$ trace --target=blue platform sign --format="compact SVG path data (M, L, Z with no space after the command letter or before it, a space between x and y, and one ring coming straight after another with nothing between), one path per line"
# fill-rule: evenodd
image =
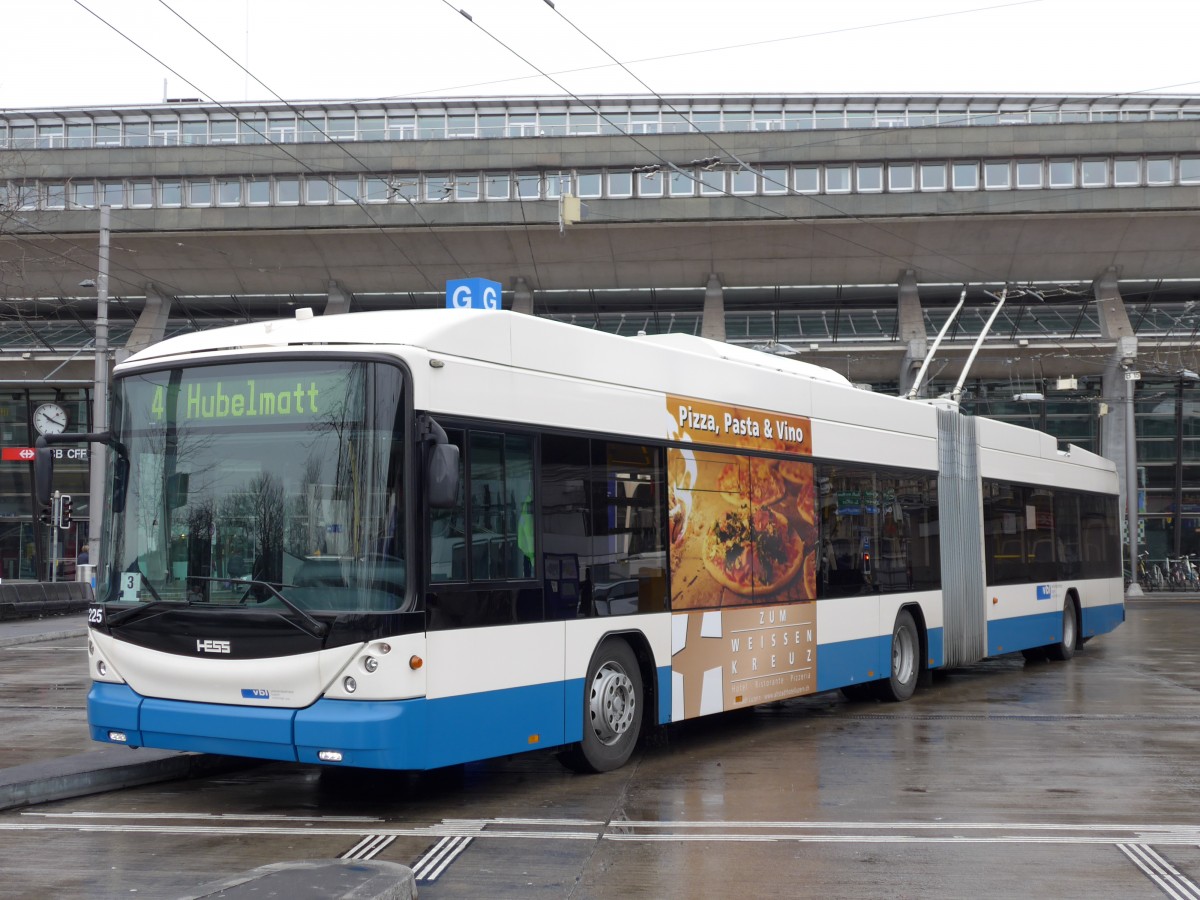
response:
M475 309L498 310L502 308L501 299L502 284L482 278L472 278L470 279L448 280L446 284L446 307L452 309Z

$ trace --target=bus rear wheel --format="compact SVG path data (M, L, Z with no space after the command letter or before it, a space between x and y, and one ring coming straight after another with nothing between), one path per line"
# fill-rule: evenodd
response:
M641 732L644 698L641 672L636 657L628 644L620 640L608 640L597 650L589 667L584 689L583 704L583 737L580 743L565 752L559 757L566 767L579 772L607 772L624 765L632 754Z
M885 701L901 702L909 699L916 689L920 665L920 638L912 615L906 610L901 610L898 614L894 625L891 644L891 664L889 677L878 682L878 697Z
M1047 649L1048 654L1051 659L1059 661L1065 661L1072 658L1078 646L1079 635L1078 622L1078 617L1073 599L1068 597L1064 605L1062 627L1062 638L1059 643L1050 645Z

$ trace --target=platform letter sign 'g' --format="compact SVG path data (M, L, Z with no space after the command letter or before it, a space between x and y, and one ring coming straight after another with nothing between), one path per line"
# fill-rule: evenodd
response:
M480 278L450 280L446 281L446 307L452 309L476 309L497 310L501 309L501 291L502 287L500 283Z

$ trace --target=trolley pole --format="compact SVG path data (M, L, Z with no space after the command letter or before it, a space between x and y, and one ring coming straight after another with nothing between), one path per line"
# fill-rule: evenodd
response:
M97 284L97 306L95 328L95 352L92 424L92 431L97 433L107 431L108 371L108 295L110 240L110 207L104 204L100 210L99 258ZM101 443L92 443L89 448L89 562L95 564L99 557L101 529L104 516L104 484L106 472L106 446Z

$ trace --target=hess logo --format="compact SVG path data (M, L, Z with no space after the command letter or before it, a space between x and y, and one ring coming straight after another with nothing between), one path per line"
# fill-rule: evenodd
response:
M215 654L230 654L230 641L226 640L197 640L196 645L197 652Z

